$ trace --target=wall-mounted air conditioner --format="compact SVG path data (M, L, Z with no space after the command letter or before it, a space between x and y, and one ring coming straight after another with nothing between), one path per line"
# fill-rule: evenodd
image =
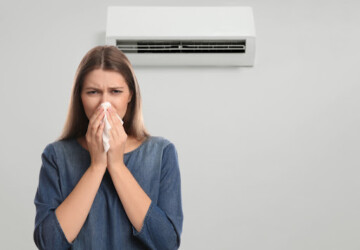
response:
M252 7L228 6L143 6L108 6L106 37L106 44L116 46L125 53L133 65L204 65L227 66L253 66L255 54L255 31Z

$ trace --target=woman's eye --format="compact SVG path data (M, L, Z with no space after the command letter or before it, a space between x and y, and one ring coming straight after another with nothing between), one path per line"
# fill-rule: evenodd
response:
M88 91L87 94L91 95L96 94L99 92L97 91ZM112 93L117 94L121 93L124 91L118 90L112 90Z

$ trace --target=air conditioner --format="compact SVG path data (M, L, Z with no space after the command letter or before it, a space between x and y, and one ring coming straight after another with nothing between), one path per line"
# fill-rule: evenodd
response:
M255 29L252 8L236 6L110 6L107 11L106 44L115 46L125 53L133 65L156 65L167 66L176 65L253 66L255 54Z

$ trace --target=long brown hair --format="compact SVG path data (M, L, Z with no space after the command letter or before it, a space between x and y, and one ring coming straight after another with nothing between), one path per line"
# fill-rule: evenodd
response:
M79 65L76 72L72 92L67 119L61 135L58 140L70 139L85 136L88 126L89 121L85 113L81 98L81 93L84 79L89 72L96 69L115 71L121 74L124 78L132 95L131 101L128 104L127 111L123 119L125 132L129 135L141 140L149 136L149 134L145 128L143 120L141 99L140 90L138 83L131 64L126 55L114 46L97 46L92 49L84 56Z

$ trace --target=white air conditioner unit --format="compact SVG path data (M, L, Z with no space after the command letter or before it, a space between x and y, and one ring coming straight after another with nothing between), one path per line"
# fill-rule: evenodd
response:
M133 65L159 65L163 66L178 65L191 65L238 66L253 66L255 54L255 31L252 7L228 6L143 6L108 6L106 37L106 44L116 46L125 53Z

